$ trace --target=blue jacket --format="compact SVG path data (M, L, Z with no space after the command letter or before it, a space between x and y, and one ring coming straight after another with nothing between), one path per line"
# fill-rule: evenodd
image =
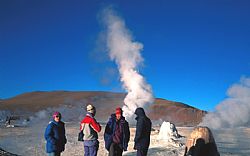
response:
M105 128L104 136L105 144L105 148L109 151L110 146L113 141L113 136L115 132L116 122L116 118L115 114L111 114L111 117L110 117L108 122ZM122 116L120 120L121 128L122 126L122 139L120 144L121 148L125 151L127 151L128 143L130 138L130 134L129 125L128 123L123 116Z
M142 107L141 109L140 107L136 109L135 114L137 115L136 120L137 120L136 127L136 132L134 140L135 143L134 148L137 149L148 149L149 147L150 141L150 137L152 124L150 119L146 116L144 111Z
M44 137L45 137L47 143L46 144L46 151L47 153L56 152L60 152L64 151L66 142L67 142L65 134L65 127L63 121L57 122L53 120L48 125L45 131Z

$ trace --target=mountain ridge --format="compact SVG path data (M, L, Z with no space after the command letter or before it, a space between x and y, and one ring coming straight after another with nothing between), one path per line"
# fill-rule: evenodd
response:
M124 104L123 100L127 94L121 93L101 91L35 91L33 92L23 93L11 98L5 99L0 100L0 110L7 110L13 112L29 112L34 113L45 109L52 108L56 108L62 106L72 107L76 104L81 104L83 109L88 102L93 103L96 107L98 111L97 118L107 118L113 112L115 108ZM172 101L161 98L155 98L154 103L149 107L148 115L152 120L157 121L161 120L168 121L172 122L178 125L182 125L189 126L197 125L202 119L202 118L207 112L184 103Z

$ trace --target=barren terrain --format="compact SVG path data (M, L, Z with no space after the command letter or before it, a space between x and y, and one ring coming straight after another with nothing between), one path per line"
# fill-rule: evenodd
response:
M1 128L0 139L0 145L3 149L11 152L16 154L25 156L28 155L41 156L46 155L45 150L45 141L43 135L46 124L39 124L32 127L23 127L5 128ZM222 156L249 156L250 154L249 143L250 145L250 128L237 128L235 129L224 129L220 130L212 131L216 141L218 149L221 155ZM184 146L180 147L175 145L158 139L158 131L159 127L153 127L154 129L151 134L151 142L148 156L149 155L156 156L183 156L184 152ZM77 142L77 135L79 126L78 123L66 123L66 131L68 142L65 150L62 154L62 156L78 156L83 155L84 151L82 142ZM187 136L177 141L180 143L185 143L187 137L193 129L192 127L177 127L178 132L183 136ZM135 151L132 149L134 144L133 140L135 132L135 128L130 128L131 134L128 150L123 155L131 156L135 155ZM102 124L102 130L99 134L100 147L98 153L99 156L107 156L108 154L104 148L103 131L105 127Z

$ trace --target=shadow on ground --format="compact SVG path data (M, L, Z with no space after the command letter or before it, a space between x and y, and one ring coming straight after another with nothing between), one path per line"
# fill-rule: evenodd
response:
M160 156L173 155L179 155L179 152L176 150L165 148L157 147L153 147L155 148L150 148L148 151L148 155ZM132 152L125 153L122 155L126 156L134 156L136 155L136 151Z
M17 155L6 151L1 148L0 149L0 156L19 156Z

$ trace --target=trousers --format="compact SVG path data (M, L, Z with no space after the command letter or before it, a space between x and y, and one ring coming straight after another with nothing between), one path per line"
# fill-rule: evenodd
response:
M109 151L109 156L122 156L123 150L119 145L120 144L112 143L111 144Z
M94 145L92 146L84 146L84 156L97 156L98 148L99 148L98 145Z

